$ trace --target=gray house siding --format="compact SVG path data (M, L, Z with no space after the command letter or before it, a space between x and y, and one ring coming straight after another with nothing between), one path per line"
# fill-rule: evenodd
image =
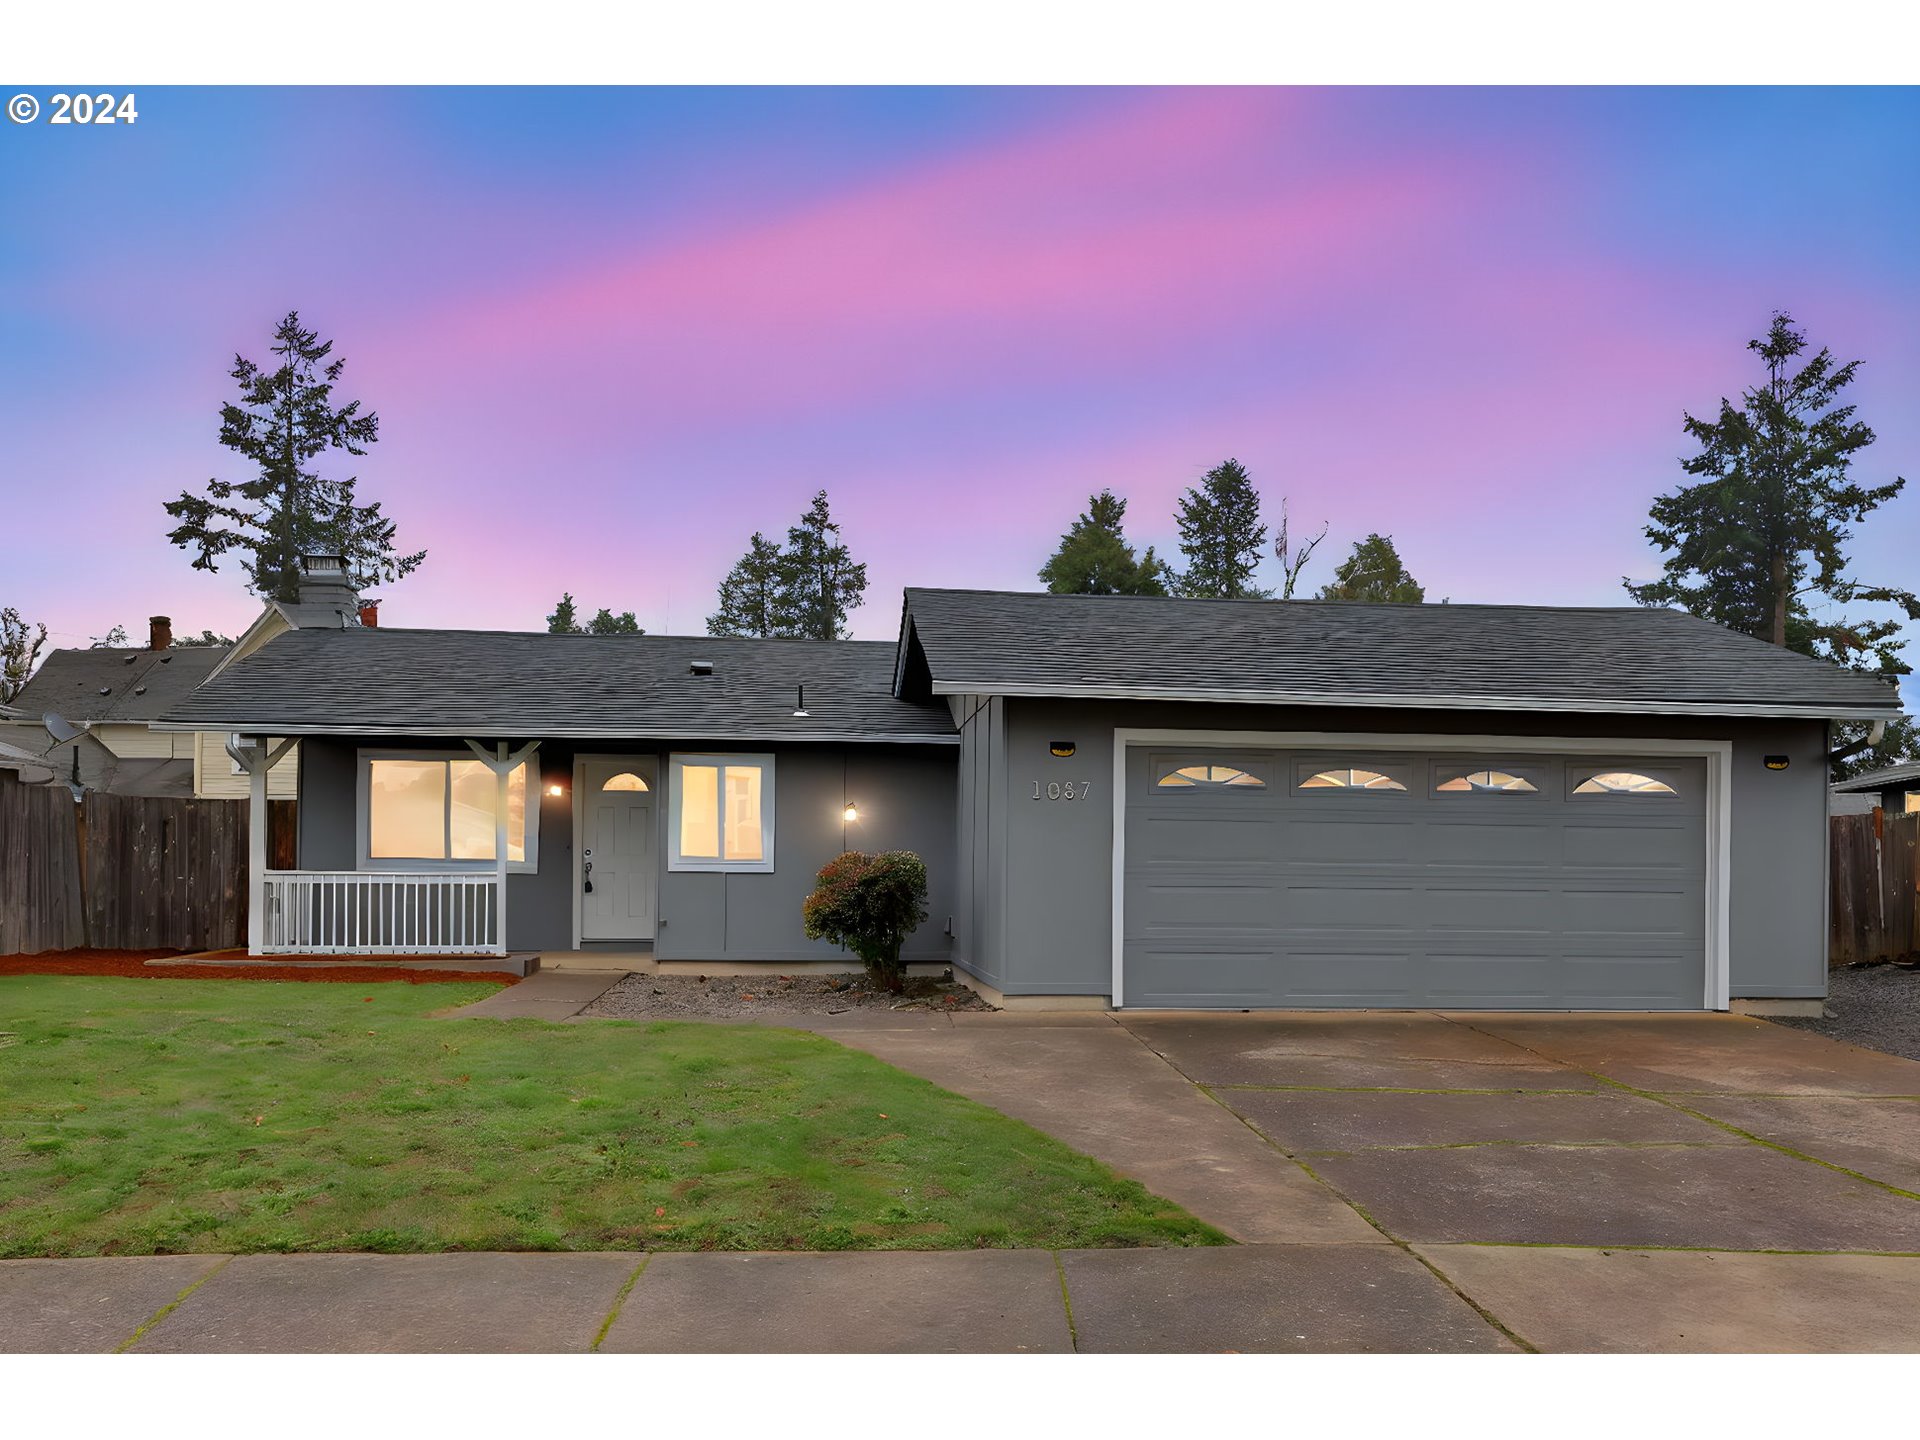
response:
M1575 736L1730 740L1731 744L1731 992L1734 997L1825 995L1825 722L1625 716L1052 700L1016 698L997 702L986 735L962 746L962 786L985 787L985 813L977 804L967 824L990 839L973 853L990 870L985 885L975 882L975 902L955 954L956 963L1007 994L1106 994L1111 990L1113 733L1116 728ZM1053 740L1073 741L1076 753L1065 760L1049 754ZM1070 783L1077 798L1052 800L1052 786ZM1767 755L1787 755L1787 770L1765 769Z
M820 866L846 848L916 850L929 864L929 919L908 943L908 961L945 963L948 957L947 918L954 910L954 752L952 747L775 746L775 868L772 873L736 874L669 871L661 865L655 954L665 960L791 962L845 959L844 951L803 938L799 908ZM720 753L729 748L698 742L651 745L549 742L541 745L537 871L507 876L508 945L515 950L572 949L574 896L573 773L575 755L651 754L660 756L659 855L666 855L666 755L678 751ZM462 741L311 738L300 747L299 863L302 868L354 870L357 863L357 754L360 749L462 750ZM845 826L842 812L850 799L859 807L859 821ZM562 795L546 794L557 783ZM616 943L592 948L629 948Z

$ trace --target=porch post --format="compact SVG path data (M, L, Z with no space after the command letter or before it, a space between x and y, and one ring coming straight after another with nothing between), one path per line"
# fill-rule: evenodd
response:
M264 739L257 739L249 752L249 864L250 886L248 913L248 954L257 956L262 953L265 930L266 876L268 865L268 782Z
M498 927L496 953L504 957L508 952L506 937L506 888L508 865L508 782L511 771L538 751L540 741L530 741L510 753L508 741L498 741L491 750L469 737L464 743L494 773L496 786L495 805L495 840L496 916ZM538 825L538 773L529 765L527 825Z
M495 839L497 891L497 953L503 957L508 954L506 924L507 904L509 763L507 742L499 741L496 748L497 762L493 767L496 786L495 809ZM531 813L531 794L529 808Z

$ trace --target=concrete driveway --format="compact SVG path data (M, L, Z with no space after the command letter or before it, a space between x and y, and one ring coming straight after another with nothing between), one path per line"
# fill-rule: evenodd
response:
M1130 1012L1119 1015L967 1015L838 1029L837 1038L1013 1114L1116 1166L1248 1243L1269 1247L1386 1245L1422 1271L1430 1302L1449 1291L1517 1345L1550 1350L1920 1350L1920 1108L1920 1064L1738 1016L1365 1013L1195 1016Z

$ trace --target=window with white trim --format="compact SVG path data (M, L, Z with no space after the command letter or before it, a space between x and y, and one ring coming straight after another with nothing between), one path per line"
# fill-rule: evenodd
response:
M357 826L359 866L364 869L478 869L494 866L496 778L491 768L467 752L394 751L360 753ZM528 803L537 786L526 760L509 773L507 800L507 855L509 871L525 873L537 871L538 805Z
M679 871L765 872L774 870L774 756L765 754L719 755L675 754L669 759L669 869Z

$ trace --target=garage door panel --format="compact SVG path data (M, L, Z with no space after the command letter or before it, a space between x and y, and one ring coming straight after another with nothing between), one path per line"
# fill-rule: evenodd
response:
M1370 817L1317 818L1309 825L1289 820L1275 820L1279 858L1294 865L1310 866L1407 863L1413 860L1417 837L1409 832L1402 817L1382 815ZM1363 804L1376 797L1355 797L1355 804Z
M1173 934L1241 929L1264 935L1273 928L1278 887L1269 881L1235 882L1222 877L1214 880L1197 879L1186 883L1176 881L1148 884L1139 891L1148 898L1137 914L1138 926L1131 931L1143 937Z
M1563 828L1564 859L1569 866L1586 869L1680 871L1696 863L1704 850L1704 826L1683 821L1660 825L1624 822L1605 825L1570 823Z
M1418 829L1421 861L1436 868L1497 867L1509 871L1537 871L1549 869L1561 860L1562 839L1557 826L1542 820L1513 821L1499 818L1476 819L1462 817L1429 821Z
M1184 794L1175 788L1143 794L1138 771L1128 802L1123 1003L1208 1007L1701 1008L1705 997L1705 765L1703 761L1622 762L1609 757L1497 756L1465 766L1458 756L1314 752L1255 757L1276 782L1260 792ZM1284 783L1298 774L1343 773L1343 763L1408 778L1407 791L1295 790ZM1630 770L1670 783L1676 794L1575 793L1591 775ZM1483 772L1525 775L1534 791L1492 789ZM1483 787L1442 791L1435 787L1464 777Z
M1129 828L1129 857L1149 865L1162 859L1184 864L1199 862L1225 863L1270 854L1279 823L1277 817L1250 816L1240 817L1216 814L1149 814Z

